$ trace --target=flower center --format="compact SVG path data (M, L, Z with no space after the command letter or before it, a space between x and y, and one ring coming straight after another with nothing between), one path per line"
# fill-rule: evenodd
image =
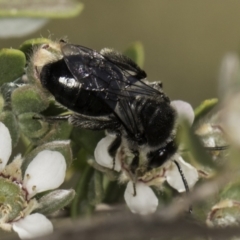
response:
M27 203L25 199L26 193L22 188L20 184L17 184L10 179L2 176L0 176L0 222L4 223L9 222L13 220L17 217L21 217L21 211L26 207Z

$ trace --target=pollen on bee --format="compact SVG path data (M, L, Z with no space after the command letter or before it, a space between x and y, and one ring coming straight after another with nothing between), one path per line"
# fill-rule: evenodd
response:
M62 58L61 50L60 48L60 44L57 42L53 42L49 43L47 48L46 49L46 44L44 44L37 48L36 49L34 52L32 59L34 66L38 67L42 67L47 63L56 61Z

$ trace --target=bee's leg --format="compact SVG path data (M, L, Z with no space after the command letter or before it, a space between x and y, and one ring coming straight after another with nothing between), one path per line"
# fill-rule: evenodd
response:
M111 144L109 145L108 150L109 155L113 158L113 165L112 169L114 170L115 166L115 159L117 151L121 144L121 135L119 134L117 134L117 136Z
M136 170L139 166L139 152L138 151L134 151L134 153L133 151L134 157L131 163L130 168L130 169L133 174L137 171Z
M70 116L69 121L72 124L77 127L83 128L85 129L96 130L115 129L119 128L119 121L116 120L116 118L109 116L101 116L97 117L84 115L80 114L74 114Z
M51 116L42 116L38 115L32 117L34 118L32 119L45 121L47 122L62 121L68 121L71 116L71 114L69 114L67 115Z
M139 166L139 152L137 151L135 151L133 152L135 156L134 157L131 163L130 168L131 172L133 176L132 175L133 183L133 189L134 191L133 196L136 196L137 192L136 193L136 188L137 176L136 171Z
M37 115L33 117L33 119L40 120L48 122L63 121L70 121L68 122L74 125L74 126L86 129L95 130L115 129L119 128L119 123L115 118L108 116L103 116L97 117L84 115L78 114L67 114L69 115L51 116L43 116Z
M174 160L174 164L175 163L177 167L183 182L185 189L188 194L189 191L189 187L187 181L181 168L178 162ZM189 209L189 213L192 213L192 206L190 206Z

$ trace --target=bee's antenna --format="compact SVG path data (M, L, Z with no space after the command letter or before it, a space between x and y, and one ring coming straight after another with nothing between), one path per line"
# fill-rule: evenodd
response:
M175 163L177 167L183 182L186 192L189 192L189 187L187 181L181 168L179 164L175 159L174 162ZM189 213L192 213L192 208L190 205L189 209Z
M174 162L175 163L177 167L181 177L184 185L185 187L186 192L189 192L189 187L187 181L181 168L179 164L175 159Z

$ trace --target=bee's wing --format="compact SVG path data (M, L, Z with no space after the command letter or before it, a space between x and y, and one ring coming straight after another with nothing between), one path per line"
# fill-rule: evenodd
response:
M107 104L129 132L134 135L139 134L139 130L135 113L132 108L132 103L137 96L153 96L161 93L140 80L146 77L145 72L138 67L132 60L120 54L108 49L106 49L99 53L91 49L77 45L66 44L62 46L62 51L66 64L76 80L80 82L82 88L91 92L95 92L100 101L102 101Z

